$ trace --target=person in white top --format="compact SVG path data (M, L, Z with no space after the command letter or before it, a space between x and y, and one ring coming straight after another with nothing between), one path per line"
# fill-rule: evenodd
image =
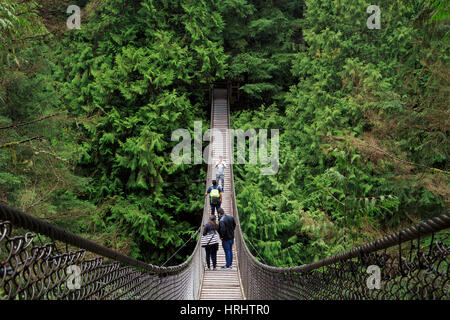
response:
M223 191L224 187L224 171L226 167L227 169L227 165L225 161L222 156L219 156L219 160L217 161L215 166L216 170L216 179L218 186L220 183L221 180L221 186Z

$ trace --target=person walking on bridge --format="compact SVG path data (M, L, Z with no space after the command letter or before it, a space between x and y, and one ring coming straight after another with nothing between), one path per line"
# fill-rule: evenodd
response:
M221 180L222 192L224 189L224 171L227 167L227 165L225 161L222 156L219 156L219 161L215 163L217 164L215 165L216 171L216 180L219 185L220 183Z
M215 215L211 215L208 222L204 227L203 232L203 236L207 236L212 238L208 239L208 243L205 247L206 257L206 261L208 270L210 270L211 265L210 260L211 260L213 268L213 270L216 270L217 258L217 254L219 243L211 240L214 239L215 233L217 233L218 226L216 222L216 217ZM219 241L217 235L216 241Z
M233 249L232 249L234 242L234 232L236 225L234 217L228 214L225 214L223 208L218 208L219 222L219 226L218 230L220 237L222 241L222 246L224 250L225 254L226 265L221 267L223 269L232 269L233 255Z
M205 198L209 193L211 195L210 196L211 215L215 215L215 211L217 208L217 212L220 207L222 200L222 189L221 187L217 185L217 181L216 180L212 180L213 185L208 188L205 194Z

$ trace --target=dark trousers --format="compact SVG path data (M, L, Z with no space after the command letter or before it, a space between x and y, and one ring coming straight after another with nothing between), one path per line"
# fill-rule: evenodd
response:
M215 209L216 209L220 208L221 204L220 202L216 205L210 204L211 210L211 215L215 215Z
M210 261L211 259L212 263L214 269L216 267L217 259L218 244L212 244L214 245L209 245L205 247L206 255L206 259L207 267L210 268Z

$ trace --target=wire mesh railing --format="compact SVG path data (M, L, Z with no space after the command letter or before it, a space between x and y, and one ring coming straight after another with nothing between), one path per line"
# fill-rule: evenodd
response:
M185 262L177 266L161 267L145 263L102 246L4 204L0 202L0 299L21 300L37 299L52 300L66 299L71 300L105 300L176 299L198 299L203 272L201 264L204 255L198 242L193 252ZM47 239L43 244L41 238Z
M417 225L335 256L312 263L290 268L282 268L266 265L255 258L247 246L240 226L235 194L232 198L232 204L237 222L236 241L239 269L244 292L247 299L256 300L370 300L374 299L389 300L413 300L417 299L450 300L449 265L449 257L450 249L447 229L450 225L450 212L424 221ZM234 180L231 178L232 192L234 192Z

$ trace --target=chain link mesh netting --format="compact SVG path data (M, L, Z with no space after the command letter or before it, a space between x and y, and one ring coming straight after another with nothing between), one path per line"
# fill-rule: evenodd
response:
M29 299L110 300L125 299L197 299L203 274L202 261L203 253L198 243L189 259L177 266L164 268L144 263L96 244L25 214L0 203L0 299ZM40 234L44 235L51 240L42 244ZM32 233L25 230L40 230L41 232Z
M248 249L239 225L236 234L236 243L240 274L246 299L255 300L355 300L370 300L374 299L391 300L406 300L421 299L450 300L449 265L449 257L450 249L447 229L450 225L450 213L423 222L416 226L405 229L397 233L353 249L345 253L310 264L291 268L279 268L266 265L257 260ZM234 215L238 219L236 203L233 196Z

